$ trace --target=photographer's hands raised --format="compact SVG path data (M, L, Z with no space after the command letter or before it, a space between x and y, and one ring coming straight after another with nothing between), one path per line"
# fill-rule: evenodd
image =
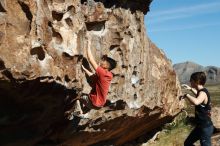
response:
M190 90L192 90L192 86L191 88L190 86L186 84L182 84L181 86L185 89Z

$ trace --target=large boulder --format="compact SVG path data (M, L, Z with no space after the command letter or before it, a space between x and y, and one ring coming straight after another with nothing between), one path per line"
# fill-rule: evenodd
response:
M215 107L211 109L213 110L212 111L211 115L212 121L214 125L214 126L216 129L216 130L220 132L220 115L219 117L220 113L220 107Z
M31 145L55 145L59 144L66 145L102 145L107 144L120 145L143 134L161 126L172 119L181 110L183 103L179 101L177 97L181 94L180 86L175 73L170 62L166 57L164 53L153 44L147 36L144 24L144 14L148 12L151 0L87 0L0 0L0 110L0 145L14 145L18 146ZM65 111L72 109L73 100L82 92L89 92L91 89L81 68L82 64L89 67L86 56L86 50L88 46L88 41L91 41L92 52L98 62L102 55L106 54L116 60L118 64L117 68L113 70L114 78L108 96L109 101L104 107L99 110L91 110L88 114L89 119L81 119L75 118L71 121L67 120L64 115ZM86 37L89 33L90 38Z

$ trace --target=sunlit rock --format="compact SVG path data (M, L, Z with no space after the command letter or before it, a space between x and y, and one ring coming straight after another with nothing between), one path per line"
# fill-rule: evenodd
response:
M170 61L166 58L165 54L153 44L147 36L144 24L144 14L147 14L151 0L127 0L123 1L115 0L111 1L107 0L87 0L0 0L0 106L1 110L0 123L1 128L0 133L0 145L14 145L18 146L43 144L48 145L90 145L95 144L99 145L106 144L120 145L156 128L171 120L181 109L183 103L179 102L178 97L180 94L180 86ZM75 118L71 121L67 120L64 113L68 110L71 110L74 103L74 99L82 92L88 93L91 89L81 68L82 64L88 67L86 55L86 50L88 46L88 40L91 41L93 54L98 62L104 53L116 60L118 64L117 68L113 70L114 78L108 96L109 100L103 108L99 110L91 110L87 115L89 119L84 119L80 120ZM90 40L86 36L88 35L92 36Z

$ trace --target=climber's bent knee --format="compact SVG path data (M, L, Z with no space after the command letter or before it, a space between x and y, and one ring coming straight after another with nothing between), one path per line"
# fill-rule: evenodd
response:
M88 94L83 94L85 95L82 95L80 99L85 106L90 109L96 109L97 110L101 108L99 107L94 106L91 100L90 99Z

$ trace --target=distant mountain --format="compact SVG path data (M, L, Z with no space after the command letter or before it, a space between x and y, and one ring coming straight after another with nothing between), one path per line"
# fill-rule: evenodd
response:
M211 84L220 83L220 68L218 67L213 66L209 66L205 67L195 63L187 61L187 62L175 64L173 65L174 69L176 72L181 83L189 83L189 81L190 77L193 72L204 71L206 73L207 77L207 83Z

